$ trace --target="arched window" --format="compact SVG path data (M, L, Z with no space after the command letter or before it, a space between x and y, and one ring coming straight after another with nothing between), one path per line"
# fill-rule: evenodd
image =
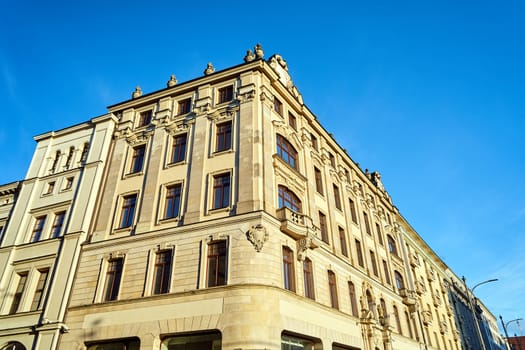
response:
M393 237L389 235L387 237L388 242L388 246L390 253L395 255L398 256L399 256L397 249L396 243Z
M395 280L397 289L400 290L405 288L404 285L404 281L402 276L398 271L394 271Z
M285 186L279 186L278 189L278 202L279 208L287 207L288 208L293 210L297 212L301 212L301 202L297 196Z
M366 297L368 306L368 310L374 314L375 316L375 303L371 294L369 290L367 290L366 293Z
M297 158L297 152L293 146L283 137L277 133L277 155L285 162L295 169L298 169Z
M15 341L16 342L10 342L6 345L1 348L1 350L26 350L26 349L24 345L20 343Z

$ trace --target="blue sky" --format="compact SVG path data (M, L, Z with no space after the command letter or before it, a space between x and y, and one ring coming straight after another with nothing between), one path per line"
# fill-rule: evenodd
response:
M465 275L470 286L489 278L499 278L498 282L480 286L475 293L496 314L507 320L525 316L525 187L523 179L525 172L525 44L525 3L521 1L374 1L312 2L183 2L92 1L88 2L1 0L3 10L0 16L0 117L3 123L0 129L0 184L24 178L35 145L32 136L84 121L106 112L106 106L128 99L135 86L140 85L145 93L163 88L171 73L182 82L201 75L209 60L218 70L241 63L246 50L261 42L267 57L277 52L287 60L291 74L306 103L327 129L362 167L381 172L385 186L403 215L438 254L459 276ZM525 334L514 322L508 331L512 334Z

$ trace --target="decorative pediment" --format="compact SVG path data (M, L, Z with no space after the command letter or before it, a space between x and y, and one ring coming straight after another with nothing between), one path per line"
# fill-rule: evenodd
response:
M154 131L153 129L146 129L138 131L134 131L129 127L125 127L127 128L121 130L117 130L114 135L116 139L125 138L126 142L132 146L143 143L147 142L150 136L153 135Z
M298 135L296 131L283 121L284 120L273 120L272 123L276 132L284 137L291 144L292 144L297 151L302 150L304 147L301 140Z
M164 125L165 129L168 134L173 136L174 135L184 132L188 130L188 125L186 121L181 121L183 122L174 122L168 123Z
M238 111L238 107L227 107L226 109L216 110L213 112L207 115L208 119L209 119L216 122L217 123L222 122L220 121L232 120L235 115Z
M256 95L255 85L254 83L239 87L237 97L239 99L240 103L243 103L248 102L254 99Z
M289 91L297 100L299 103L303 104L302 96L299 92L297 88L294 84L289 73L288 74L288 69L287 62L283 59L281 55L277 54L271 56L268 61L270 66L276 72L279 77L279 80Z
M277 182L283 184L295 193L300 194L306 193L306 179L301 175L297 174L290 169L286 166L283 165L285 164L278 156L274 156L274 163L275 175ZM282 163L281 167L279 165Z

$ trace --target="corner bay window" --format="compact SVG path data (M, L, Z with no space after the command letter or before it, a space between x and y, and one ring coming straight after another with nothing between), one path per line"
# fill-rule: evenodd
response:
M294 266L293 251L287 247L282 247L283 261L283 270L284 288L291 291L295 292L295 283Z
M207 262L207 287L212 287L224 285L226 284L227 268L226 263L227 245L225 240L220 240L208 244Z
M132 226L134 218L134 214L136 205L137 194L132 194L134 195L130 195L123 197L121 213L119 228L124 228Z
M108 264L104 286L104 301L109 301L116 300L118 296L122 274L123 264L123 258L108 260Z
M297 170L298 166L297 162L298 154L294 147L283 137L277 133L276 139L277 143L277 154L282 160L293 168Z
M278 189L278 204L279 208L287 207L288 208L296 212L301 212L301 203L298 197L291 191L287 188L283 186L279 186Z
M212 209L217 209L229 207L230 203L231 181L230 173L226 173L213 176L213 198Z

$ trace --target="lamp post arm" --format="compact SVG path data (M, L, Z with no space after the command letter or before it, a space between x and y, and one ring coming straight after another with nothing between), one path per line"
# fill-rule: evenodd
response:
M472 294L474 294L474 290L479 286L484 284L494 282L499 280L496 278L494 279L492 279L481 282L475 285L471 290Z

